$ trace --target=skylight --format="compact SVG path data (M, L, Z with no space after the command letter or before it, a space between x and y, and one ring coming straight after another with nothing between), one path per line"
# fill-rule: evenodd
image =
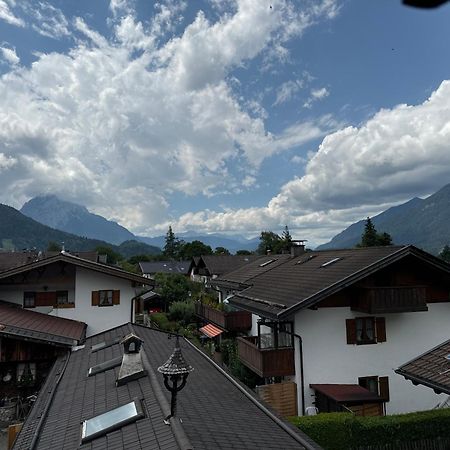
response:
M260 264L259 267L264 267L270 264L276 260L274 259L270 259L272 260L265 261L265 262Z
M331 260L326 262L321 265L321 267L326 267L337 262L338 261L342 259L341 257L337 257L332 259Z
M296 265L305 263L311 260L317 256L318 255L308 255L308 256L299 260L295 263Z
M97 374L121 365L122 360L122 356L113 359L94 366L89 369L88 373L88 377L93 376Z
M136 400L109 411L84 421L82 424L82 444L96 438L104 435L125 425L135 421L144 416L143 410L140 401Z
M106 345L106 343L104 341L97 344L92 345L91 347L91 351L94 352L95 352L105 347Z

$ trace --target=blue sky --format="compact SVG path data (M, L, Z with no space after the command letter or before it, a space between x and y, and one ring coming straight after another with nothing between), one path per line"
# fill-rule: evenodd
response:
M35 195L51 193L78 203L143 235L161 235L171 223L176 232L188 230L256 235L263 229L279 231L287 224L296 238L308 239L312 245L326 241L350 223L417 196L427 196L450 181L450 26L450 4L431 11L403 7L400 1L351 0L223 0L185 1L95 0L58 1L0 0L0 201L18 208Z

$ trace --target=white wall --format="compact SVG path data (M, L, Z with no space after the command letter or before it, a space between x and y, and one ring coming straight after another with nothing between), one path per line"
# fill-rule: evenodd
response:
M87 336L95 334L125 323L131 321L131 299L135 296L137 291L132 286L132 282L124 279L79 267L76 268L75 291L75 308L59 309L54 309L51 314L57 316L82 321L87 323ZM98 290L120 290L120 304L118 305L100 307L98 306L92 306L92 291Z
M314 391L309 388L309 384L358 384L358 377L371 376L389 376L390 401L386 403L387 414L399 413L430 409L447 397L443 394L437 396L432 389L421 386L415 386L393 371L398 367L450 338L449 318L450 314L450 303L428 303L429 312L395 313L379 315L386 318L386 342L367 345L347 345L346 340L346 325L345 320L360 316L367 317L368 315L351 311L349 307L333 308L320 308L316 310L304 310L297 313L295 320L295 332L302 336L303 342L305 385L305 406L311 406L314 399ZM296 378L298 388L299 410L301 412L301 383L298 350L298 340L295 338Z

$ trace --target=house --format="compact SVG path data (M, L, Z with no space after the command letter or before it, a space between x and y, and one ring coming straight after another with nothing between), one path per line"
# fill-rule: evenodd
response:
M202 282L209 286L209 281L241 267L259 257L256 255L203 255L197 258L193 258L189 271L192 280L195 281Z
M416 357L410 361L400 366L395 372L413 383L415 386L422 385L415 389L426 389L421 386L433 389L436 394L444 393L450 397L450 340L448 340ZM449 397L440 405L449 407Z
M143 292L149 289L143 287L152 285L152 281L139 275L130 273L120 269L91 261L62 252L51 257L35 260L23 265L11 268L0 272L0 299L6 301L20 305L24 308L64 318L71 319L87 323L87 336L97 333L130 320L134 320L135 306L135 299Z
M431 391L416 392L412 385L396 375L393 369L419 352L439 344L448 336L448 317L450 313L450 266L441 260L412 246L390 246L343 250L332 250L312 252L280 258L274 257L260 263L256 261L213 281L222 290L228 285L235 294L228 298L228 304L254 314L251 336L238 338L238 352L241 362L261 377L262 384L284 381L296 381L298 410L302 414L317 407L319 411L351 410L364 415L407 412L432 408L443 399Z
M57 357L79 343L85 338L86 324L81 322L51 316L24 309L17 305L5 302L0 302L0 398L4 403L6 398L28 395L35 392L41 386Z
M160 273L177 274L181 274L187 276L189 275L189 268L192 261L179 261L170 260L166 261L139 262L139 269L143 277L153 278L155 274Z
M184 339L178 340L168 333L129 323L87 338L84 346L58 359L14 444L13 450L31 449L37 450L86 449L199 449L300 449L319 449L317 445L300 431L282 420L194 346ZM182 389L177 392L175 402L171 402L172 395L165 386L173 388L173 377L164 377L162 373L175 375L179 371L185 374Z

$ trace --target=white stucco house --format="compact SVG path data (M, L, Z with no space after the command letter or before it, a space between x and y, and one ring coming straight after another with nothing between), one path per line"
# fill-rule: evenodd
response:
M135 300L140 294L149 290L153 285L153 281L138 275L116 268L77 257L67 253L62 252L54 256L29 262L0 272L0 300L19 304L34 311L83 322L87 324L86 336L89 336L134 320L136 304Z
M296 385L298 414L351 410L357 414L370 415L392 414L430 409L443 401L443 397L424 387L416 387L393 371L404 362L448 339L450 308L450 264L412 246L391 246L341 250L318 251L289 256L283 255L266 256L214 281L215 286L225 291L231 306L253 313L252 335L238 338L238 352L241 362L261 377L261 384L294 381Z

